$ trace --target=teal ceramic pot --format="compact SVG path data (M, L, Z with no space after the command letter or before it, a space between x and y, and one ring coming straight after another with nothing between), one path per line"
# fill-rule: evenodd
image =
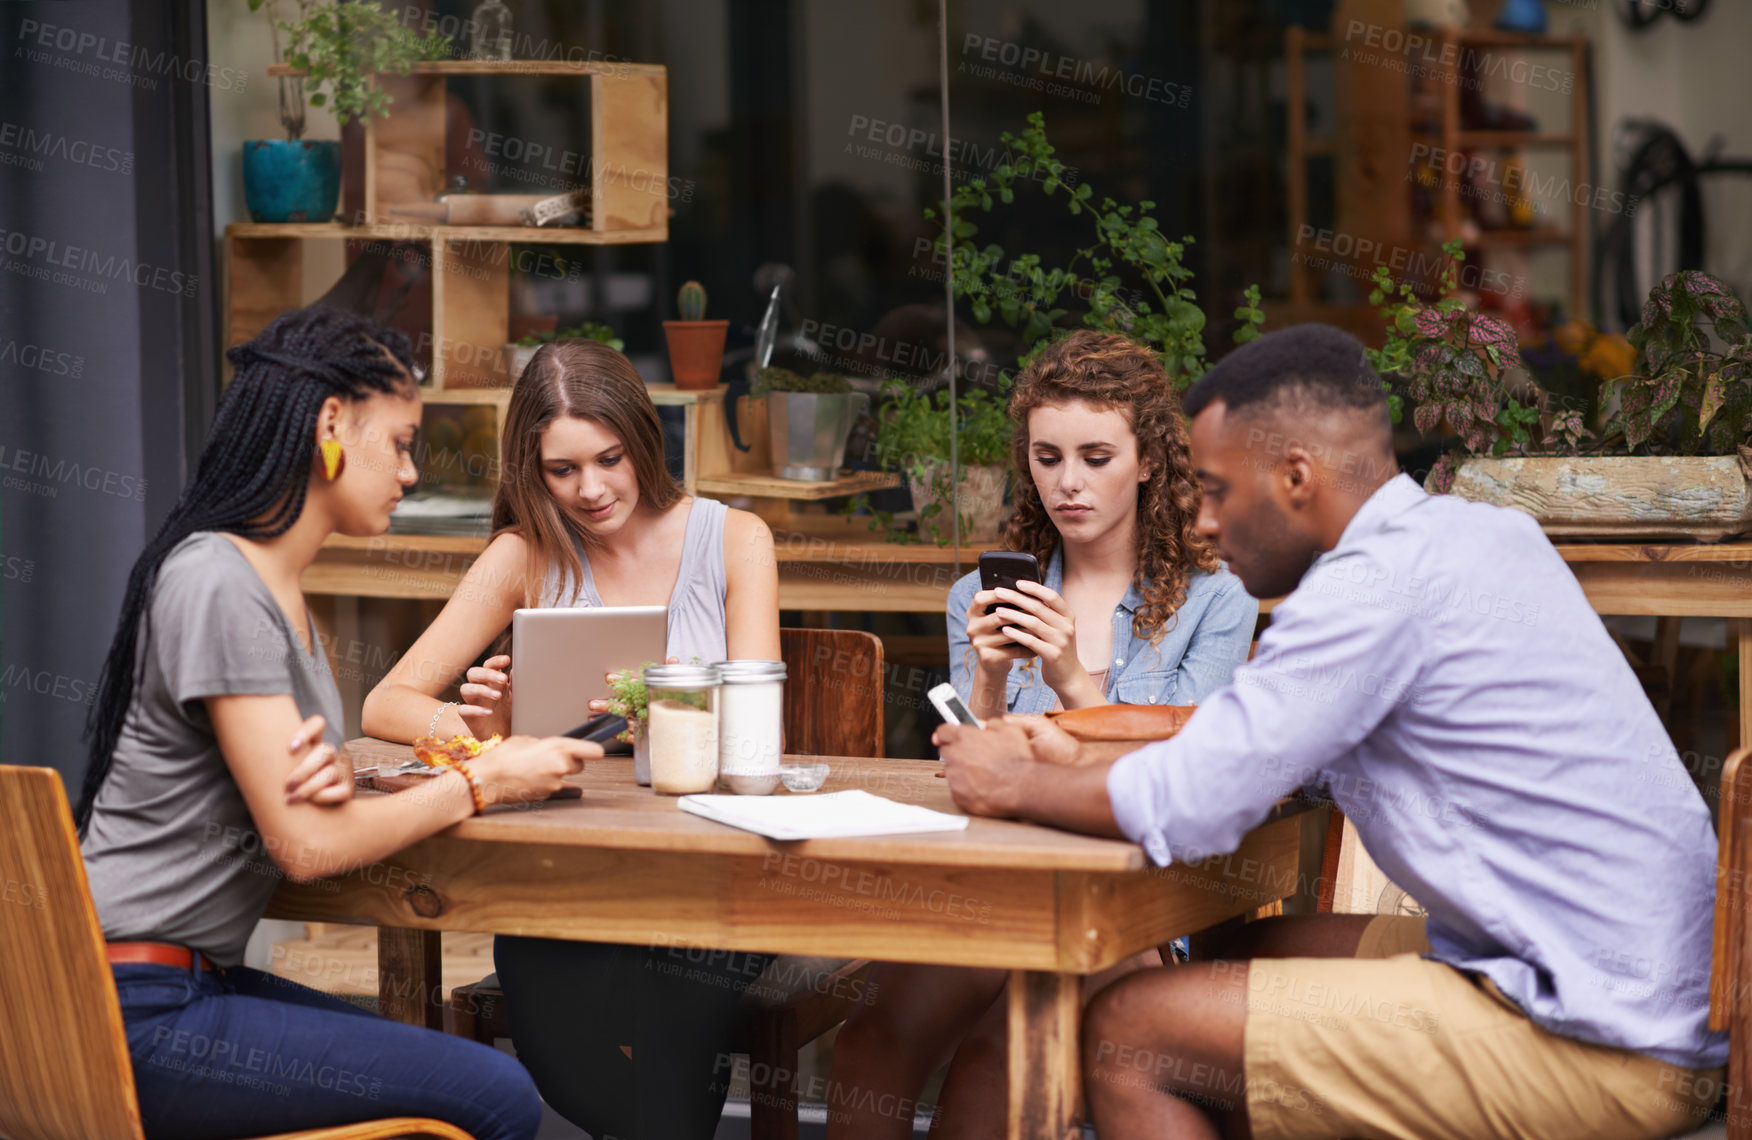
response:
M1548 24L1547 13L1542 0L1506 0L1497 17L1494 26L1499 30L1529 34L1545 34Z
M332 220L338 203L341 167L341 143L336 140L250 140L243 143L243 164L246 204L252 220L259 223L307 222L320 223Z

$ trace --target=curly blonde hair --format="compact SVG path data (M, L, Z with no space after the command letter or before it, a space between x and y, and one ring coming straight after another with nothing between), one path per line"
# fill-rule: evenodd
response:
M1154 353L1118 335L1079 330L1047 347L1020 375L1008 411L1015 426L1011 455L1017 474L1015 508L1002 536L1009 550L1032 553L1044 566L1061 540L1033 482L1029 460L1028 413L1045 405L1077 401L1125 413L1136 436L1140 462L1151 466L1153 477L1140 484L1137 506L1138 562L1134 581L1145 598L1133 621L1133 634L1156 645L1170 628L1194 571L1216 572L1220 565L1212 544L1195 531L1201 495L1193 473L1189 433L1175 389Z

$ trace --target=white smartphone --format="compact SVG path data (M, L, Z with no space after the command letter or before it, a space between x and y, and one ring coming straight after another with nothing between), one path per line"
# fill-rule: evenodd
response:
M928 691L927 695L933 705L947 723L960 724L983 729L983 723L974 716L950 684L942 683Z

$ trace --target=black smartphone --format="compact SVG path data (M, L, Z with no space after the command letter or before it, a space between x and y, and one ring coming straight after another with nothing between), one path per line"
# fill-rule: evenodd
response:
M606 745L627 728L627 723L624 717L610 713L601 713L583 724L561 734L567 737Z
M1014 588L1019 581L1042 581L1038 561L1033 554L1008 551L985 551L978 556L978 566L982 589L990 590L1002 587ZM996 602L986 607L986 614L991 614L1003 607ZM1016 642L1008 642L1005 646L1015 646Z

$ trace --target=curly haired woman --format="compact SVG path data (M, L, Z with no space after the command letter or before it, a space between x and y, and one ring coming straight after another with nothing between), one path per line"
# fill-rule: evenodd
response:
M1044 568L1044 582L985 591L972 573L953 586L947 606L952 680L974 714L981 717L1114 703L1195 704L1224 684L1247 657L1258 606L1195 530L1200 497L1178 396L1153 353L1121 337L1081 330L1049 346L1020 376L1008 411L1017 428L1012 455L1019 478L1015 510L1004 535L1008 549L1034 554ZM872 981L876 1001L861 1007L838 1034L829 1137L910 1137L911 1106L931 1072L953 1056L931 1133L936 1137L1003 1136L1006 1121L1004 971L882 963ZM1159 961L1153 951L1087 979L1090 995L1120 974Z

